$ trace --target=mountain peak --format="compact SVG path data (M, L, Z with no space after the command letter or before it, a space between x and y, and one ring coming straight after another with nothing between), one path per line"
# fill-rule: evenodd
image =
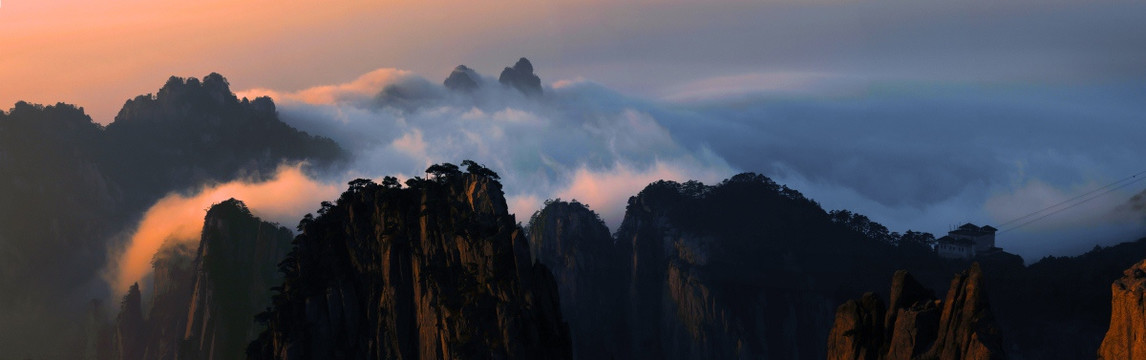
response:
M472 91L480 86L480 77L474 70L464 65L458 65L444 81L444 85L451 90Z
M542 88L540 78L534 74L534 69L532 63L527 59L523 57L517 61L513 67L506 67L502 72L499 78L499 82L503 84L517 89L528 95L542 95Z

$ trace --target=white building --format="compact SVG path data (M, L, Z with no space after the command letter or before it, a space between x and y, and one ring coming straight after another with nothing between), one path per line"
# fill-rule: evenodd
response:
M948 233L948 235L938 239L936 249L937 253L942 257L947 258L970 259L1002 250L995 246L995 238L996 228L989 226L984 226L980 227L971 223L967 223Z

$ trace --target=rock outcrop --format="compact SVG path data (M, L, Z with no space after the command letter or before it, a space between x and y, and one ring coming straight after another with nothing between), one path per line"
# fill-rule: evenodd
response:
M116 159L107 169L123 176L119 181L123 187L139 190L125 195L155 191L199 185L213 180L222 181L239 178L269 178L283 162L300 162L307 159L312 167L329 166L347 157L344 151L330 139L313 136L293 128L279 120L274 102L269 97L239 98L230 90L227 80L216 72L201 79L171 77L155 95L138 96L126 102L112 123L106 129L109 145L108 153ZM139 199L148 204L155 199Z
M286 254L293 234L286 228L262 221L252 215L241 201L230 199L214 206L207 213L193 273L191 297L184 309L186 322L179 359L234 359L243 357L248 343L256 338L261 329L254 320L254 316L270 305L271 287L283 281L275 266Z
M247 344L262 330L255 321L255 315L270 305L271 286L282 281L276 265L286 254L292 234L288 229L263 221L252 215L242 202L231 199L210 207L207 213L200 243L195 249L185 244L167 244L153 257L153 292L149 311L144 311L138 286L133 286L125 297L117 319L115 339L116 351L111 358L127 360L132 359L236 359L244 357Z
M759 174L744 173L712 186L692 182L680 183L660 181L650 185L629 200L624 220L616 233L618 251L625 260L625 271L617 277L625 281L629 300L626 311L631 336L626 358L673 359L735 358L823 359L827 354L823 343L831 329L835 308L847 297L862 294L863 289L886 286L887 274L893 273L895 264L906 264L923 256L877 239L878 231L859 232L850 224L837 222L814 201ZM940 262L934 261L911 268L934 266ZM868 222L866 228L875 229L878 224Z
M828 339L828 359L835 360L855 359L884 360L938 359L943 360L972 359L1004 359L1002 341L990 309L983 285L982 274L978 264L973 264L970 269L955 276L944 300L940 301L905 271L897 271L893 279L889 304L887 309L875 294L868 293L858 300L850 300L837 308L836 319Z
M1125 270L1123 277L1115 281L1111 286L1112 304L1109 329L1102 342L1098 352L1098 358L1105 360L1123 359L1127 360L1140 359L1146 359L1146 259Z
M393 177L380 184L357 179L335 204L325 203L318 216L304 218L293 250L281 266L286 278L271 310L259 316L269 327L247 350L251 359L471 359L567 359L571 357L568 329L561 316L556 283L548 268L531 260L528 241L508 211L503 193L494 173L469 161L465 173L449 163L430 167L431 180L411 179L403 189Z
M83 335L75 323L84 316L90 297L102 297L100 271L109 263L108 248L119 248L119 233L134 226L142 213L167 193L196 190L204 184L271 177L282 163L306 163L306 168L331 168L348 156L335 142L299 131L280 121L270 98L241 99L231 92L224 77L213 73L203 78L171 78L157 93L140 96L126 102L114 122L105 127L90 118L81 107L61 103L47 106L18 102L8 111L0 111L0 220L0 282L6 289L27 289L0 293L0 334L0 347L5 358L76 358Z
M552 270L557 281L561 302L562 313L569 323L575 359L597 359L628 358L621 350L628 339L624 305L627 301L627 285L624 281L625 260L617 250L609 230L595 212L577 201L567 202L558 200L547 202L545 207L533 215L529 223L529 236L531 251L536 261L547 266Z
M533 67L529 60L523 57L519 59L513 67L506 67L501 73L499 77L499 82L504 85L510 86L528 95L542 95L541 79L536 75L535 76Z
M121 309L115 325L115 344L116 352L121 360L139 360L144 359L146 344L145 339L146 333L142 307L142 296L138 284L133 284L121 303Z
M462 91L472 91L476 89L480 86L480 77L475 71L464 65L458 65L444 81L444 86L451 90Z

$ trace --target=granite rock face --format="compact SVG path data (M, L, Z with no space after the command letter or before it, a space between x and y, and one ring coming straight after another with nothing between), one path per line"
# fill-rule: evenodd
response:
M287 276L271 310L259 316L269 326L248 349L249 359L567 359L571 357L568 328L561 316L557 287L551 272L543 265L532 263L527 239L507 210L504 194L493 172L471 163L465 174L452 164L436 165L427 170L432 179L412 178L404 189L391 177L380 184L357 179L335 204L326 203L317 216L304 218L293 250L280 266Z
M942 359L1003 359L1002 341L990 310L978 264L973 264L970 269L954 276L944 301L939 300L905 271L899 271L894 275L888 307L884 308L877 295L868 293L858 300L850 300L838 308L835 322L828 339L828 359L836 360L853 359L879 360Z
M191 359L234 359L243 357L247 345L261 330L254 317L270 304L271 286L281 282L281 274L277 273L275 264L285 255L292 235L288 229L263 221L252 215L242 202L231 199L210 207L206 216L201 240L196 249L184 244L167 244L153 257L153 290L149 309L144 311L138 286L133 286L124 299L117 319L114 339L116 351L110 355L101 355L100 359Z
M595 212L579 202L566 202L559 200L548 202L544 208L533 215L529 224L529 236L531 251L536 261L552 269L557 282L560 295L562 312L569 323L573 345L574 356L579 359L595 359L626 358L620 349L627 340L627 325L624 312L627 299L627 287L624 280L625 259L620 256L609 230Z
M1099 349L1098 358L1106 360L1121 359L1146 359L1146 259L1125 270L1123 277L1113 283L1111 287L1112 297L1112 305L1109 329L1104 338Z
M138 284L133 284L121 303L121 311L115 322L115 348L121 360L135 360L144 359L146 330L143 317L142 302L142 296Z
M181 359L227 359L243 357L248 343L254 339L262 329L254 320L254 316L270 305L271 287L281 282L282 278L275 266L286 254L292 234L288 229L257 219L239 200L231 199L214 206L207 213L191 280L190 299L184 309L186 322L179 351Z
M945 284L950 273L937 261L926 261L929 251L898 247L857 230L845 222L839 222L812 200L759 174L744 173L712 186L694 182L657 181L629 199L624 219L610 242L605 228L582 203L552 201L533 217L528 235L537 260L553 269L572 334L576 358L673 359L825 359L825 345L838 304L869 289L886 287L889 275L904 263L913 269L942 269L931 283ZM882 315L868 322L882 324L886 319ZM903 298L915 296L913 291L904 291Z

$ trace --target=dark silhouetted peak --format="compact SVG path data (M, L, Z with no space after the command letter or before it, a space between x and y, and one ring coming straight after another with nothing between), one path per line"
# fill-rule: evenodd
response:
M836 318L828 339L828 359L889 359L934 359L947 360L970 359L1003 359L1002 341L987 299L979 266L976 262L968 270L955 275L944 301L935 300L932 292L924 287L905 271L899 271L894 275L890 292L892 301L886 309L876 295L867 292L860 300L850 300L837 309Z
M245 204L241 201L234 198L230 198L214 205L209 209L206 215L207 219L215 219L222 220L222 219L238 217L253 218L253 216Z
M710 358L826 358L825 342L833 320L832 310L851 294L860 295L874 288L886 288L888 276L898 268L927 269L926 274L941 273L933 283L946 282L949 271L929 249L901 248L885 238L895 238L887 229L869 220L864 233L835 222L819 204L761 174L743 173L711 186L698 182L656 181L629 199L624 219L615 234L617 251L624 256L630 301L627 311L632 355L671 359ZM871 315L875 322L884 323L884 314Z
M534 70L532 64L528 59L523 57L518 60L513 67L514 70L520 73L527 74L532 74Z
M532 216L529 223L529 239L534 260L551 268L559 289L562 312L568 320L576 359L591 359L628 358L627 353L622 352L626 326L624 321L627 286L624 277L626 259L615 248L613 239L608 229L596 213L577 201L566 202L559 199L546 202L544 207Z
M265 96L261 96L249 101L250 106L257 112L266 113L276 113L276 105L270 97Z
M144 341L145 331L142 306L142 298L138 283L134 283L123 299L119 315L116 320L116 346L122 360L138 360L144 357Z
M568 202L557 199L546 202L544 207L533 215L530 220L529 225L532 252L537 259L550 256L570 256L582 254L605 253L613 251L613 241L608 229L598 215L583 204L575 200Z
M187 244L165 244L153 260L153 278L155 291L146 320L124 321L137 312L133 306L124 305L119 316L121 324L137 323L138 332L122 331L119 340L135 353L146 354L146 359L242 359L247 345L261 329L253 317L270 305L271 287L283 281L275 266L285 256L293 234L285 228L261 220L253 215L241 201L231 198L213 206L207 212L200 242L194 250ZM124 304L133 300L133 289ZM124 329L133 327L119 326Z
M264 221L252 215L243 202L232 198L212 206L206 215L192 283L193 291L189 300L191 311L184 316L187 321L183 335L184 343L180 350L180 358L225 359L243 357L248 344L261 329L253 320L255 315L270 305L270 288L283 281L276 266L286 254L293 234L286 228Z
M211 181L228 181L240 177L250 177L260 180L275 172L278 166L284 163L306 162L308 167L328 167L346 158L344 151L330 139L313 136L293 128L279 120L273 101L266 97L240 101L230 91L227 81L221 75L213 73L202 79L172 77L156 96L141 96L127 102L121 110L115 121L107 126L110 148L106 152L115 161L115 174L122 174L124 187L140 190L135 192L168 191Z
M204 77L202 81L194 77L184 78L172 76L158 92L155 97L156 100L165 103L169 102L178 103L191 103L199 106L210 105L218 106L238 103L237 97L231 92L228 81L221 75L217 73L212 73ZM134 101L138 101L148 97L137 97Z
M444 85L451 90L468 91L472 91L480 86L480 76L473 70L464 65L458 65L444 81Z
M505 85L511 86L519 90L528 95L539 95L542 93L541 80L535 73L532 65L527 58L522 58L512 67L506 67L500 75L499 82Z
M1117 280L1111 285L1112 303L1108 330L1099 349L1098 358L1103 360L1126 359L1146 359L1146 259L1123 271L1123 277Z
M298 226L302 233L294 240L295 247L279 266L286 276L271 310L258 316L268 327L248 349L250 359L343 358L363 359L422 358L567 359L571 357L568 329L561 316L556 283L544 265L532 263L528 242L507 209L501 186L493 172L467 160L465 171L453 164L438 164L426 169L427 178L412 178L402 188L394 178L386 178L381 185L365 179L354 180L336 202L323 204L316 217L306 216Z

